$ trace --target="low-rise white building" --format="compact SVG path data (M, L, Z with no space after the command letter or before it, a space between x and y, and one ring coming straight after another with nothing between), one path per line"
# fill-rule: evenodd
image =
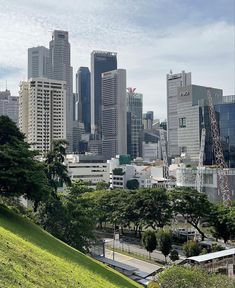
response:
M221 195L219 195L218 190L217 180L218 172L217 168L207 167L203 167L203 184L202 191L207 194L209 200L213 202L217 202L222 200ZM195 183L196 179L197 169L196 167L185 167L187 166L181 164L181 166L176 169L176 186L179 187L190 187L195 188ZM234 192L235 182L235 169L233 168L229 168L228 170L227 168L227 173L229 184L232 193L233 201L235 198Z
M150 188L152 187L150 166L142 166L132 164L128 164L120 165L119 159L119 155L115 157L108 161L110 169L110 188L113 189L118 188L125 189L126 187L127 181L133 179L137 179L139 183L139 188Z
M109 173L109 165L102 157L102 156L97 155L75 154L68 154L66 157L66 162L68 169L69 176L71 177L71 181L76 181L81 180L92 183L91 184L91 185L95 185L99 182L104 182L109 183L110 174Z

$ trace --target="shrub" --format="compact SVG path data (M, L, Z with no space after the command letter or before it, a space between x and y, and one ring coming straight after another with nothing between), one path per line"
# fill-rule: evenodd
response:
M179 259L178 251L174 249L174 250L171 251L169 256L172 261L180 260Z
M147 287L148 288L160 288L160 286L157 282L153 281L149 283Z
M199 245L196 241L190 240L188 241L183 245L183 249L185 253L186 257L190 257L199 255L201 251L201 249Z

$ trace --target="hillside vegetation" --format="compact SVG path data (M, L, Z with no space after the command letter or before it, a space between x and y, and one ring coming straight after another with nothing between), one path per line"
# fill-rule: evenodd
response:
M48 287L52 288L57 287L83 287L106 288L123 287L127 288L142 287L137 284L126 277L90 258L62 242L29 221L1 206L0 207L0 287L8 288L9 287L20 287L29 288Z

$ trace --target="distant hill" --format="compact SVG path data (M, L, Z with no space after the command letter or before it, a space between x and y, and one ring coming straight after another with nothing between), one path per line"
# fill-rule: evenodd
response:
M142 287L137 284L126 277L96 261L62 242L43 230L38 226L32 223L28 220L12 212L7 208L0 206L0 288L14 287L33 288L45 287L52 288L62 287L67 288L85 287L94 288L108 288L123 287L127 288Z

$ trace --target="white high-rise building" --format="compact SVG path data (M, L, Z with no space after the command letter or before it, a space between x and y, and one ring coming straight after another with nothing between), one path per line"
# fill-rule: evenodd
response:
M51 75L51 79L66 81L66 105L65 103L66 111L66 138L69 143L68 151L72 151L73 135L72 136L73 126L73 73L71 65L71 61L70 44L68 38L69 36L67 31L54 30L52 35L52 39L49 44L50 48L50 59Z
M39 46L37 47L33 47L28 49L28 79L37 77L41 77L50 78L51 69L50 66L49 53L49 49L43 46Z
M191 73L185 73L183 70L182 73L175 74L169 73L171 74L167 74L167 120L168 142L168 157L172 158L180 155L180 149L178 143L178 130L179 124L177 106L177 102L178 90L180 87L184 87L188 85L191 85Z
M116 155L127 154L127 120L126 116L127 112L126 103L126 70L122 69L118 69L108 72L102 73L102 153L106 160L116 156Z
M10 91L6 89L5 91L0 91L0 116L3 115L7 116L18 125L19 119L19 97L15 96L11 96L11 95Z
M20 87L20 121L19 125L21 130L25 135L32 148L38 150L42 153L49 152L53 140L66 139L66 82L64 81L53 80L45 78L32 78L26 82L21 82Z

